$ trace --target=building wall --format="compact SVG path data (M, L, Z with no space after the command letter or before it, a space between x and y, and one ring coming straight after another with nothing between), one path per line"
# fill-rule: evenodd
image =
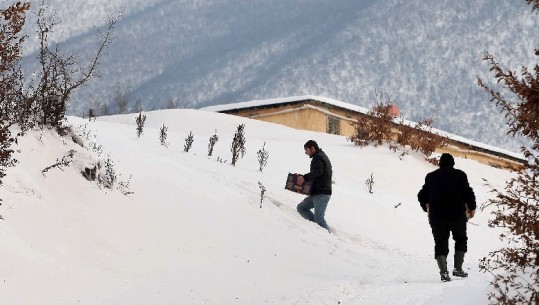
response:
M327 113L305 106L307 104L296 104L294 105L287 105L268 108L256 109L248 109L239 111L233 114L269 122L281 124L293 128L318 132L327 132L329 116L339 120L340 130L339 134L348 137L354 134L353 120L351 111L348 112L337 109L326 110Z
M307 130L319 132L326 132L326 116L322 113L319 112L312 109L302 109L291 112L274 114L265 116L261 116L256 119L276 123L288 126L294 128L303 130Z

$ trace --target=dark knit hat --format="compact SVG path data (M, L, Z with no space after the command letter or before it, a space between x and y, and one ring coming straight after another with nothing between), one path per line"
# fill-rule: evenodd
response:
M452 167L456 164L452 155L448 153L443 153L440 158L439 162L439 166L442 167Z

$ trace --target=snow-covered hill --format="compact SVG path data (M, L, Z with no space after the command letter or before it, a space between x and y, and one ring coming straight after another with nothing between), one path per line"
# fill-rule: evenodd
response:
M66 41L61 48L79 50L80 59L89 58L95 47L95 31L106 22L106 15L124 11L115 33L116 38L98 71L102 76L74 96L69 112L78 115L111 101L117 91L127 92L132 108L139 99L145 110L159 109L173 103L178 107L196 108L210 105L308 94L325 96L369 108L375 101L375 90L381 90L400 106L405 118L415 121L425 117L432 117L437 128L472 139L517 151L518 141L505 138L504 122L484 91L476 85L476 75L490 81L489 66L481 61L484 51L489 51L514 70L534 62L533 51L536 46L539 17L522 1L457 0L453 1L391 0L313 0L309 1L289 0L190 0L174 1L166 0L128 1L48 0L51 9L57 11L57 19L63 22L57 27L56 39ZM35 61L36 40L29 39L26 46L26 62ZM40 1L32 0L35 9ZM30 17L29 27L34 23Z
M500 245L497 231L487 226L488 212L478 212L469 228L469 251L465 264L471 276L466 279L441 284L433 254L433 243L428 222L415 198L426 173L436 169L417 154L408 155L402 160L385 147L360 149L339 136L297 130L278 125L210 112L186 109L148 112L144 134L137 139L134 114L100 118L93 122L74 117L68 119L75 128L84 131L82 138L86 146L102 148L88 151L68 138L60 138L52 132L31 132L18 141L17 167L9 169L1 189L0 224L0 304L12 305L75 304L337 304L486 304L489 275L478 272L478 260ZM314 138L333 161L335 185L326 216L332 234L301 218L294 208L304 197L284 189L287 172L307 172L310 160L303 152L303 143ZM511 173L464 159L456 159L456 167L466 170L480 205L491 196L482 179L486 178L494 187L501 188ZM103 189L81 177L84 167L108 157L112 160L120 181L130 181L130 195ZM244 123L247 153L235 166L230 165L230 145L237 126ZM75 151L75 161L68 167L41 172L71 151ZM264 144L269 153L268 166L260 173L256 153ZM160 146L158 134L163 125L168 127L168 147ZM217 131L219 138L212 157L208 157L208 140ZM185 139L191 131L195 136L190 152L184 152ZM372 174L374 178L374 194L368 194L364 182ZM259 181L267 189L261 204Z

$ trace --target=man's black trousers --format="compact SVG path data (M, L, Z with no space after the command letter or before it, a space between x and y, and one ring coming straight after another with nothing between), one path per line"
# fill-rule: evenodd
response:
M435 253L435 257L440 256L447 256L449 252L449 238L451 234L455 242L455 251L460 251L467 252L467 240L466 227L467 223L466 220L453 221L437 220L430 220L430 223L435 243L434 251Z

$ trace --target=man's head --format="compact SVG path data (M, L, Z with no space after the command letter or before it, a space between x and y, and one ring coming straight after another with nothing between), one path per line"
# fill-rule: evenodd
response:
M319 150L319 147L316 141L312 140L308 140L304 145L305 153L306 154L311 158L313 157L315 153Z
M440 158L439 165L441 167L452 167L456 164L452 155L448 153L443 153Z

